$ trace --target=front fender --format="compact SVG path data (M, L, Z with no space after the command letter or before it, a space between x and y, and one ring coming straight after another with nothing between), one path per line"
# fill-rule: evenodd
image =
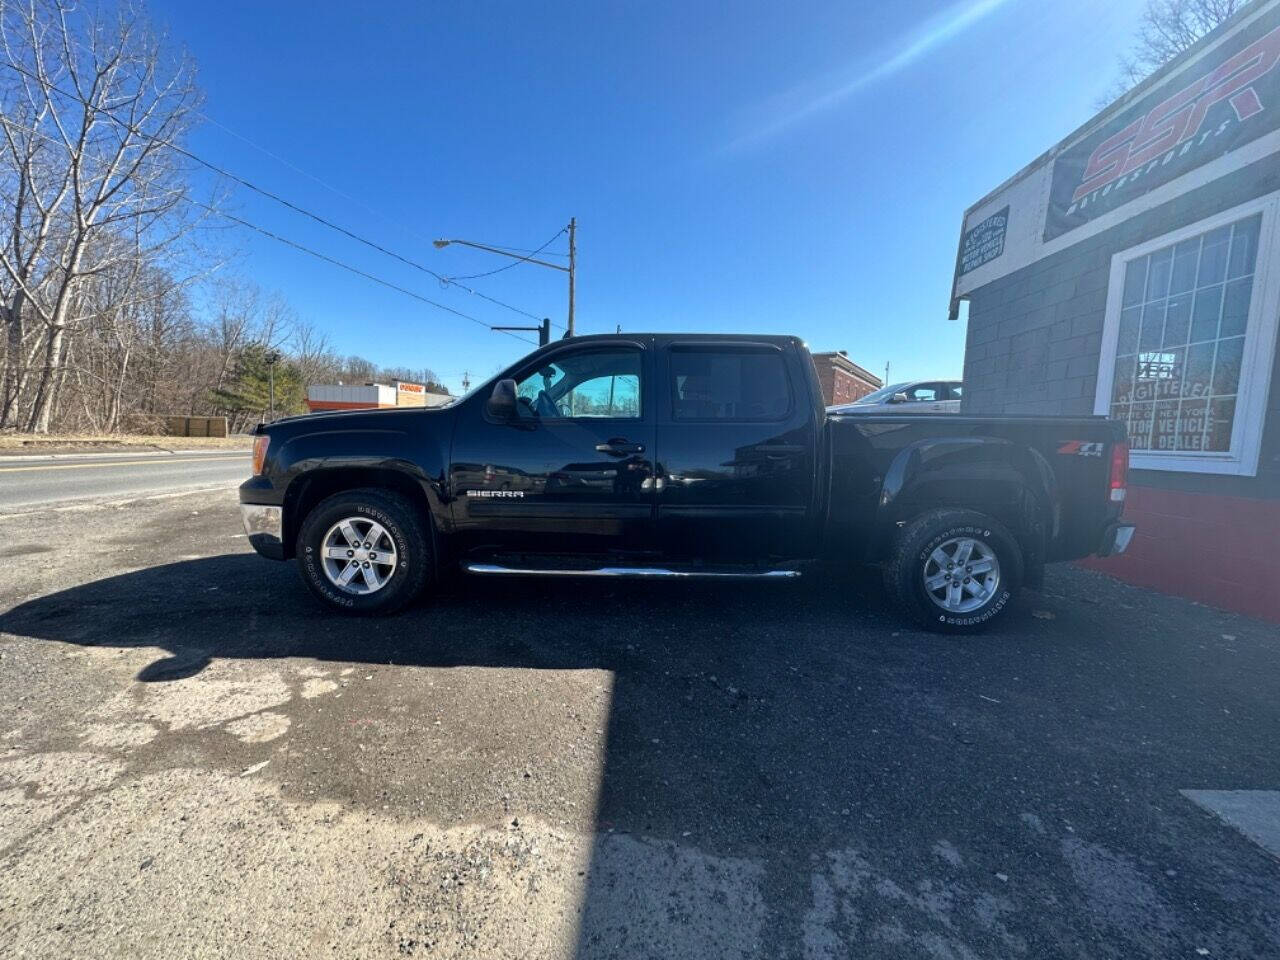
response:
M265 480L270 489L270 497L261 500L283 506L285 543L291 545L304 515L319 500L342 489L365 486L394 490L414 501L425 511L434 532L449 521L443 495L448 449L448 431L429 429L419 422L417 430L361 426L345 429L304 430L273 438Z
M286 440L278 456L276 474L286 488L299 477L319 471L339 469L396 469L412 474L429 483L443 474L442 458L431 455L430 445L414 441L406 432L395 430L365 430L325 432L291 437ZM438 469L432 469L430 460L436 460Z

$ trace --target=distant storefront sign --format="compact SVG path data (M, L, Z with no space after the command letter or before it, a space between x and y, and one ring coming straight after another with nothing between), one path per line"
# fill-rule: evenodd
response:
M1044 235L1046 242L1084 224L1173 179L1280 127L1280 6L1222 44L1197 65L1157 89L1106 126L1064 151L1055 161Z
M402 381L396 381L395 386L397 393L397 406L426 406L426 394L425 385L421 384Z
M1002 209L963 233L960 250L960 261L958 274L962 275L998 257L1003 253L1010 207L1007 205Z

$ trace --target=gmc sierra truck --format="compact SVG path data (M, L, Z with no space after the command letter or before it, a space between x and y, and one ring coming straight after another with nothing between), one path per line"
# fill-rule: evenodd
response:
M305 415L258 427L251 478L239 488L243 520L252 547L273 560L298 559L304 582L322 603L349 614L387 614L404 606L453 569L484 576L786 579L799 576L811 561L825 560L851 569L879 565L892 598L918 623L945 632L974 632L1005 612L1020 586L1040 583L1045 563L1123 552L1135 528L1121 521L1129 459L1124 427L1103 418L826 413L811 356L802 341L789 336L622 334L578 337L545 345L449 406Z

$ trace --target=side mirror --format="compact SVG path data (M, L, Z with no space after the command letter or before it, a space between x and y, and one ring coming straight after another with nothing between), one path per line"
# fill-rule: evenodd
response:
M910 399L905 392L899 392L894 394L888 399L888 403L893 404L898 404L910 402Z
M518 411L516 385L514 379L502 379L497 382L490 397L486 403L486 413L495 419L502 420L513 420L517 418Z

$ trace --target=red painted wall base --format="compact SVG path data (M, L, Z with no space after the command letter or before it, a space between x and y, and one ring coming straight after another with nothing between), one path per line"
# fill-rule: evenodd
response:
M1083 565L1136 584L1222 608L1280 623L1280 500L1251 499L1200 493L1187 493L1133 485L1132 477L1123 519L1137 524L1137 531L1127 553L1117 557L1081 561Z

